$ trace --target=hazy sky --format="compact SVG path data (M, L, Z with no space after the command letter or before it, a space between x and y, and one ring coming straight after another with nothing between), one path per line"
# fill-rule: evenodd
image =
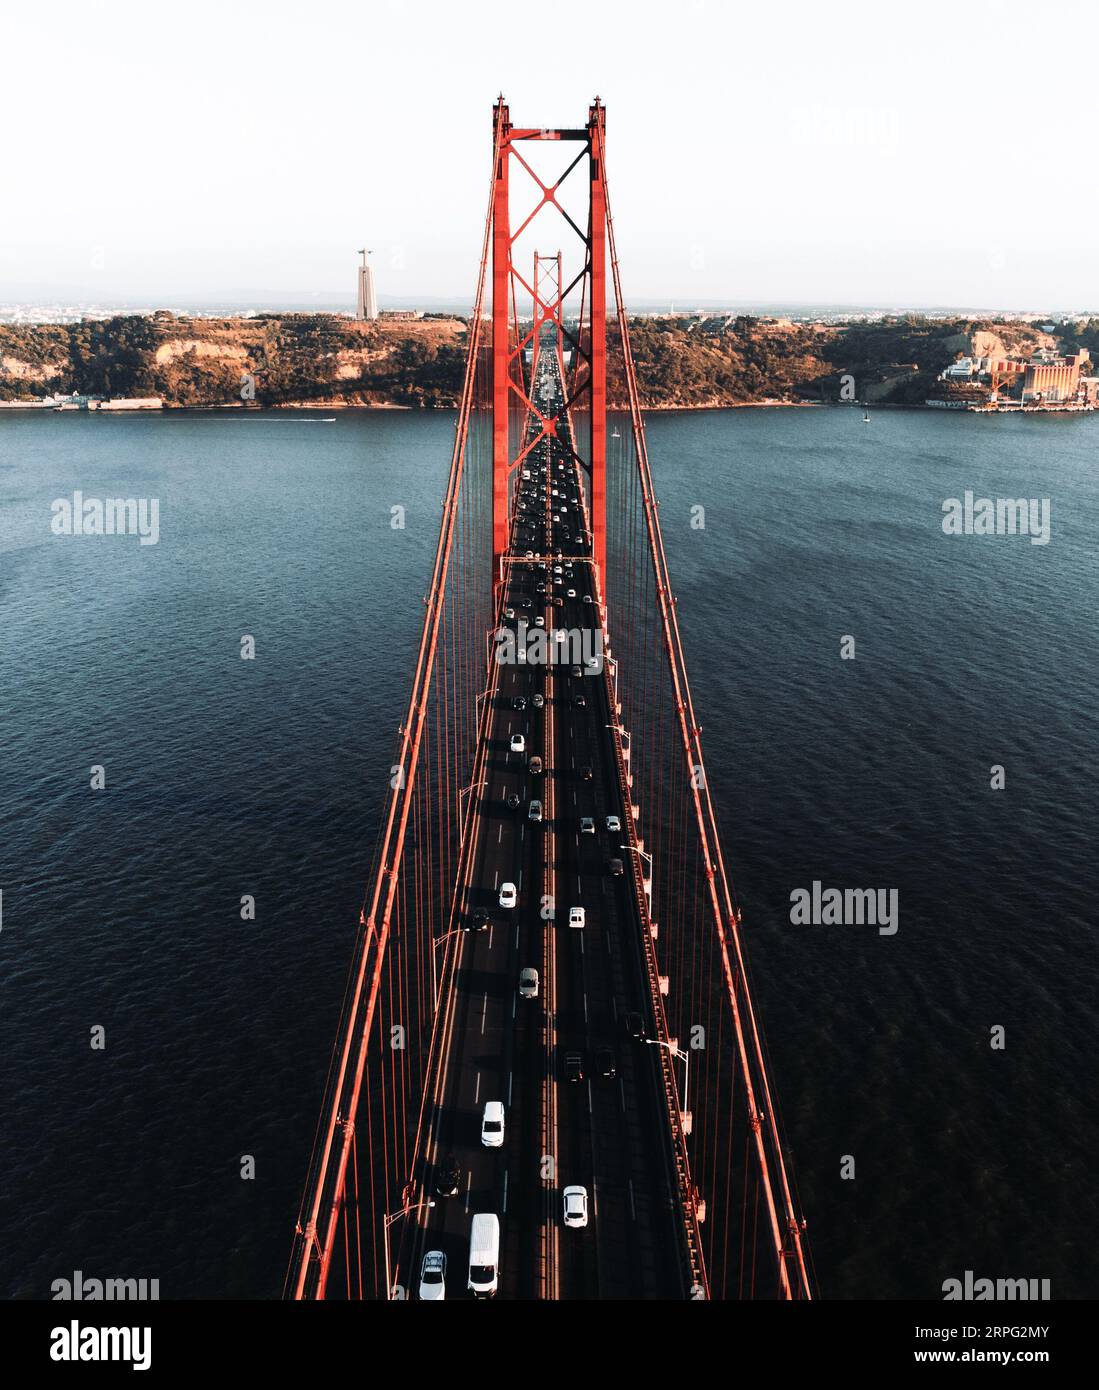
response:
M488 187L492 100L503 89L518 124L582 124L594 93L608 104L608 172L627 299L1099 308L1099 135L1095 81L1099 4L1083 2L852 3L558 0L552 5L386 0L334 3L59 4L5 12L3 80L7 126L0 197L0 297L220 296L344 291L353 305L357 247L373 246L380 294L469 297L473 287Z

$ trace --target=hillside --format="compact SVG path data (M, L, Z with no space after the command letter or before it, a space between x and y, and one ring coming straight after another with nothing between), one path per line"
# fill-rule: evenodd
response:
M71 325L0 327L0 399L11 400L62 393L130 397L161 396L168 406L240 404L243 392L262 406L298 402L350 405L448 406L456 401L464 368L466 324L453 318L361 323L328 314L265 315L240 319L187 319L161 311L153 316L128 316Z
M239 319L189 319L162 312L67 325L0 327L0 401L22 401L69 393L108 397L160 397L167 406L239 405L243 398L262 405L454 407L462 388L467 322L446 316L364 323L328 314L263 315ZM856 399L911 404L926 400L938 373L957 357L996 345L1026 354L1042 345L1087 345L1099 354L1099 319L1081 326L1061 325L1053 338L1020 321L935 320L909 315L875 322L838 325L728 316L641 318L631 321L631 334L643 407L652 409L739 405L772 401L837 401L846 376ZM625 387L611 343L608 397L618 407L625 402Z

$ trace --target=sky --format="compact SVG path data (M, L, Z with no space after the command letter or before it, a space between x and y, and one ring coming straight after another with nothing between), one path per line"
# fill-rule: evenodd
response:
M1028 0L847 4L556 0L553 6L390 0L317 4L191 0L182 6L59 1L46 8L22 5L4 16L7 131L0 188L0 300L235 299L244 296L354 296L358 247L372 247L382 302L473 296L488 192L492 102L504 91L517 125L580 125L595 94L607 104L607 172L627 302L826 304L1099 310L1099 139L1094 80L1099 4L1069 0L1047 9Z

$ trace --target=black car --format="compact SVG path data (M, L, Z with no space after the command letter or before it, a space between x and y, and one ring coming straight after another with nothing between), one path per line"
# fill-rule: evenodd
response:
M646 1040L646 1031L641 1015L636 1012L627 1012L624 1018L624 1030L627 1037L633 1040L642 1041Z
M574 697L573 703L575 708L586 708L586 698L583 694L579 694ZM590 774L590 768L588 770ZM591 780L589 778L585 780Z
M458 1163L451 1154L441 1160L436 1176L435 1188L437 1195L444 1197L453 1196L458 1192L461 1179L461 1173Z
M608 871L611 876L617 877L624 875L624 868L623 861L619 858L615 857L610 859L608 863Z
M583 765L580 770L581 779L585 781L591 781L593 776L592 767L589 765Z
M482 910L478 910L466 919L465 927L465 931L482 932L488 929L491 923L491 920L488 913Z
M522 711L526 709L527 702L525 696L517 696L513 698L512 703L513 709L517 711Z
M614 1079L617 1075L615 1054L610 1048L602 1048L597 1051L595 1058L595 1069L598 1076L603 1079Z
M507 795L506 802L508 809L514 810L518 809L521 803L519 795L515 793Z
M565 1074L565 1079L570 1082L580 1082L584 1080L583 1061L582 1053L577 1052L566 1052L564 1066Z

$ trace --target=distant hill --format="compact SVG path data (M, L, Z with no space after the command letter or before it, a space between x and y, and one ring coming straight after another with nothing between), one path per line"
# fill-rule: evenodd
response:
M236 405L246 398L260 405L454 407L460 398L468 329L466 320L444 315L363 323L330 314L271 314L248 318L194 319L161 312L65 325L0 326L0 400L15 401L69 393L110 397L160 397L167 406ZM1087 346L1099 358L1099 320L1057 326L1053 337L1021 321L943 320L911 315L853 324L796 323L783 319L715 315L633 319L631 335L643 407L653 409L849 399L915 404L926 400L940 371L952 361L998 340L1010 352L1025 354L1042 345ZM611 343L608 391L612 404L624 405L625 387Z
M68 325L0 327L0 399L10 400L64 393L126 397L160 396L170 406L237 404L248 398L261 405L300 403L426 407L454 405L464 372L466 323L449 317L363 323L329 314L264 315L238 319L189 319L162 312L148 316L126 316Z

